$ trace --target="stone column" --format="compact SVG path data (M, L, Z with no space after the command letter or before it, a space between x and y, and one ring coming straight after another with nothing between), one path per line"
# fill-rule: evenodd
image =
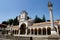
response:
M27 35L27 27L26 30L26 34L24 35Z
M35 28L33 28L33 35L35 35Z
M31 34L31 27L30 29L30 36Z
M41 35L43 35L43 31L41 27Z
M38 34L38 27L37 29L37 36Z
M20 29L18 34L20 35Z
M58 26L56 24L57 34L58 35L59 35Z
M47 26L46 28L46 36L47 34Z
M49 0L48 4L48 8L49 8L50 15L51 27L54 27L53 20L53 16L52 9L53 5Z

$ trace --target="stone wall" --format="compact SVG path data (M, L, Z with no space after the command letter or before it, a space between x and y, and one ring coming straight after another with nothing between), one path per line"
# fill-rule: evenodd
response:
M16 36L4 35L0 35L0 38L6 39L15 40L30 40L30 37L26 37Z
M44 36L36 37L34 37L31 39L36 40L60 40L60 36L52 35L53 36L44 37L46 36L42 37Z
M37 37L33 37L33 40L60 40L57 38L43 38Z
M0 35L0 38L8 39L13 40L60 40L60 36L54 36L44 37L40 36L42 37L26 37L16 36L4 35Z

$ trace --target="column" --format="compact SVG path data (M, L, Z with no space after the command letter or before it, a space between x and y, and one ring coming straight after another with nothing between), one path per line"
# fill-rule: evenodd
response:
M41 35L43 35L43 31L41 27Z
M46 36L47 34L47 26L46 28Z
M31 34L31 27L30 29L30 36Z
M37 29L37 36L38 34L38 27Z
M27 27L26 29L26 36L27 34Z
M58 36L59 35L58 26L56 26L57 32Z
M35 28L33 28L33 35L35 35Z
M18 34L20 35L20 29Z
M59 36L59 32L57 27L57 33Z
M53 21L53 17L52 10L50 10L50 15L51 27L54 27Z

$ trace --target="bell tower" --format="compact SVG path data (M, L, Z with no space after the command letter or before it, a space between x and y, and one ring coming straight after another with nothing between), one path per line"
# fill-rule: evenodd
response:
M22 35L27 35L27 31L28 23L27 17L27 13L24 9L18 17L20 30L19 29L19 34L21 35L24 34ZM24 30L23 32L21 31Z
M24 21L27 20L27 12L26 11L22 11L20 17L20 21Z

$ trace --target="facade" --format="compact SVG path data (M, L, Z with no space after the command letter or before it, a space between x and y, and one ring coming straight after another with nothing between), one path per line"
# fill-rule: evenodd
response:
M54 21L53 19L52 6L53 6L49 0L48 5L48 6L50 14L50 22L46 22L38 23L33 23L33 21L34 20L30 19L27 20L28 13L26 11L22 11L20 16L18 16L19 24L20 25L14 26L13 25L11 26L8 25L6 29L6 34L8 34L11 35L9 34L16 36L33 36L33 34L35 38L35 36L38 37L42 35L43 36L49 35L47 36L51 35L55 35L59 36L60 31L59 27L60 23L60 21Z
M33 23L33 20L31 19L27 20L27 14L26 13L28 12L24 11L23 13L23 10L21 14L18 18L19 22L19 25L15 26L11 25L13 26L9 26L9 24L6 29L7 32L5 33L10 35L11 34L15 36L34 36L32 35L37 36L39 36L44 35L42 36L46 35L44 36L49 35L54 35L52 34L56 35L59 35L59 29L60 21L54 21L54 26L55 30L53 30L57 33L51 33L51 32L53 28L52 26L51 28L51 22L47 22L37 23Z
M32 19L28 19L27 21L27 12L26 11L22 11L20 16L18 17L19 23L19 25L15 26L11 25L13 26L9 26L9 24L6 29L8 31L5 33L10 34L11 34L15 36L34 36L32 35L37 36L46 35L44 36L49 35L54 35L52 34L56 35L59 35L59 29L60 21L54 21L54 27L55 31L54 29L55 33L51 33L51 32L53 28L51 25L51 22L47 22L37 23L33 23L33 20Z

